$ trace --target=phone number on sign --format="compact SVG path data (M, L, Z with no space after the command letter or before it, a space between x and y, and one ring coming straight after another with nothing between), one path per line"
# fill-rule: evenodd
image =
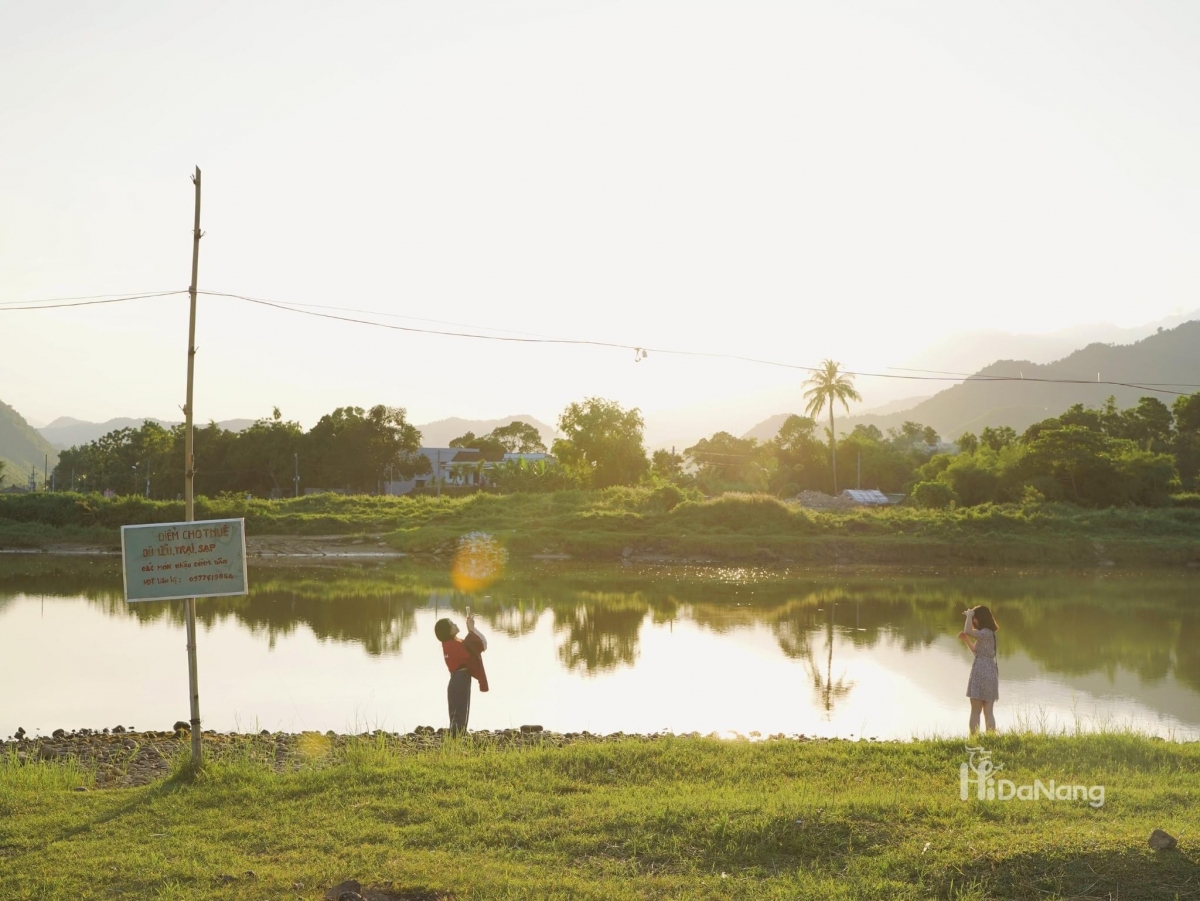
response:
M234 575L230 573L209 573L207 574L199 574L189 577L188 582L204 581L234 580Z

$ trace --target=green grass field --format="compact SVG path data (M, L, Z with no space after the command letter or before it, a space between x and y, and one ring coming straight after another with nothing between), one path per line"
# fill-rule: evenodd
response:
M328 752L316 736L310 762L279 775L247 753L215 760L193 779L181 767L174 778L137 789L74 791L91 780L82 768L50 764L0 763L0 896L6 899L314 899L342 879L447 893L458 899L562 899L725 898L752 899L1180 899L1200 897L1196 844L1200 828L1200 747L1124 734L1063 736L1005 735L986 739L1007 778L1105 785L1105 804L1097 809L1081 801L960 801L958 766L967 759L961 740L889 743L769 741L752 743L685 737L575 744L560 748L488 748L466 742L402 754L382 740L361 738ZM1154 852L1145 841L1155 827L1180 837L1180 850Z
M1105 560L1143 565L1200 563L1200 508L1087 510L1067 504L989 505L946 512L904 507L819 514L764 495L726 495L709 500L682 500L675 489L617 488L608 490L506 495L479 494L456 498L321 495L276 501L228 497L197 500L196 518L245 517L249 535L341 536L378 535L398 550L421 553L442 551L464 533L483 530L497 537L516 555L559 553L582 559L615 559L628 547L635 554L745 562L808 562L919 563L923 562L1092 564ZM0 547L33 548L59 543L116 543L121 524L176 521L183 518L183 503L129 497L111 498L61 494L0 496Z

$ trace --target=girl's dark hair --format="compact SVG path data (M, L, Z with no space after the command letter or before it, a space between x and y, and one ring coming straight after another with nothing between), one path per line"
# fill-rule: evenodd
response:
M988 629L994 632L999 632L999 626L993 614L987 606L981 605L976 607L973 614L978 623L977 629Z
M435 624L434 629L435 637L440 641L447 641L453 637L455 628L455 624L448 618L441 618Z

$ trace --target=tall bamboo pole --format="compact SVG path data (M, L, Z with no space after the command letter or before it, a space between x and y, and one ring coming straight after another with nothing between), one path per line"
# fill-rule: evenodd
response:
M193 486L195 473L193 435L193 401L196 317L199 246L202 235L200 228L201 200L201 171L196 166L193 178L195 189L195 205L191 278L189 291L190 301L185 414L185 519L189 522L194 521L194 501ZM186 599L186 617L190 704L190 734L193 767L202 765L202 736L199 703L196 636L195 597Z

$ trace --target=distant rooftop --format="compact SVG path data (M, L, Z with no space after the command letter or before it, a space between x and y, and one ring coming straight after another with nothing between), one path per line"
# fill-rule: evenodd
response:
M894 503L885 494L876 489L859 490L853 489L845 489L840 496L848 498L857 504L871 506L885 506Z

